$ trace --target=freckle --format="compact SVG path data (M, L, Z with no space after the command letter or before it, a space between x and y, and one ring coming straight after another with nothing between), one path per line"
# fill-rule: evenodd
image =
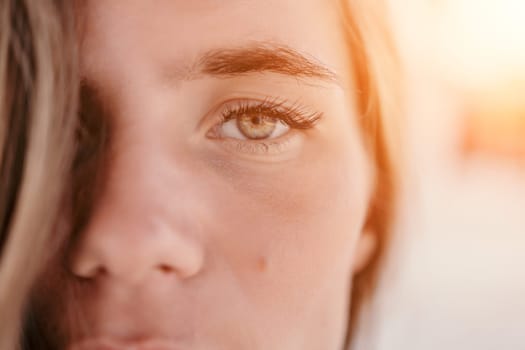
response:
M264 257L260 257L257 262L257 270L262 273L266 271L268 266L267 259Z

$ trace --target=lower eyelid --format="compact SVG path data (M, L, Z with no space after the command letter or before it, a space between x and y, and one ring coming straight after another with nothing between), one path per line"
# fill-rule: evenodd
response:
M231 151L242 154L253 155L263 155L261 156L280 154L287 151L289 149L294 138L299 137L299 135L286 135L289 134L296 134L292 132L289 132L285 135L276 139L255 141L249 140L240 140L229 138L220 140L224 147Z

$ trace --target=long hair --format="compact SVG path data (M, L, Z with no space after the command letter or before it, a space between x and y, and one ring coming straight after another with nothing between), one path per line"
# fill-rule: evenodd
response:
M394 227L400 183L400 169L403 163L401 155L400 130L399 131L401 107L400 61L396 51L388 17L388 8L385 0L340 0L339 4L352 64L353 79L356 87L359 119L365 145L374 166L375 187L366 223L367 227L377 236L378 243L371 259L363 270L359 271L353 278L346 343L347 348L351 345L362 322L365 309L369 306L379 282L382 263L385 259Z
M1 0L0 5L0 307L0 349L17 349L23 313L33 283L43 267L58 245L57 222L59 211L63 206L74 149L75 112L77 107L77 86L76 63L72 14L69 10L71 0Z

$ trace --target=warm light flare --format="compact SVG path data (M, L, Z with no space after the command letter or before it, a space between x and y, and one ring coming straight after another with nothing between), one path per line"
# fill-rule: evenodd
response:
M443 17L441 32L442 55L448 56L448 67L467 83L473 84L488 83L505 79L519 75L525 76L525 23L524 19L525 9L525 2L518 0L449 0L444 7L446 13Z
M525 166L525 101L523 97L525 89L525 80L489 90L482 94L474 94L469 101L474 101L466 114L464 139L463 144L465 155L480 153L487 154L505 159L515 159Z

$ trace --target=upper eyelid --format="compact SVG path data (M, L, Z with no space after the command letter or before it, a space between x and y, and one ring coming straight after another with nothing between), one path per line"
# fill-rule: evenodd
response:
M207 135L211 134L216 127L225 121L224 115L228 109L237 113L240 105L250 106L259 105L278 105L283 109L301 111L306 119L310 119L312 126L317 125L318 121L324 119L324 113L318 109L303 102L299 99L290 99L272 96L266 94L262 95L253 95L249 93L231 96L226 99L221 99L214 103L207 113L205 113L196 126L199 134L203 133ZM310 126L301 128L307 130Z
M285 100L277 99L264 99L266 100L254 101L239 101L237 105L232 107L228 106L221 112L222 122L233 119L228 116L237 113L239 114L243 112L256 112L258 109L265 112L270 112L278 118L286 122L295 128L308 128L312 126L322 118L323 112L311 111L298 102L289 103Z

